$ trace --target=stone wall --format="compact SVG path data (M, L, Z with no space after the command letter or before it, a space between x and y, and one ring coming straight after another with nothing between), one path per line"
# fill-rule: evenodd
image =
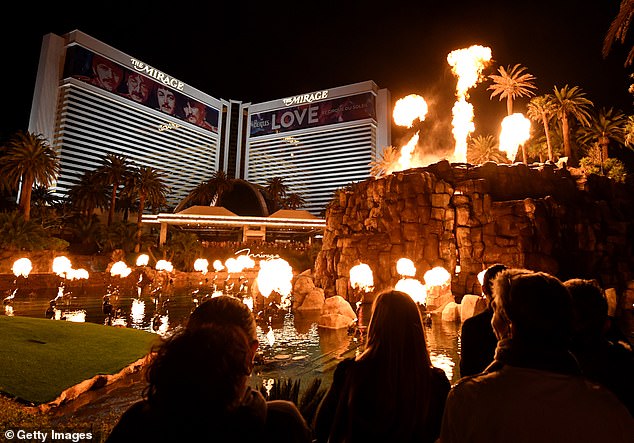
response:
M620 294L634 277L633 234L634 195L631 188L597 176L585 177L567 169L548 164L532 165L500 165L493 163L475 166L442 161L426 167L408 170L354 184L348 189L340 191L327 210L323 247L315 263L315 282L328 296L340 295L352 302L358 301L359 295L348 285L349 269L356 264L365 263L373 269L376 290L393 286L400 278L396 270L396 261L402 257L411 258L417 269L416 278L423 282L423 273L436 266L443 266L453 275L452 290L458 302L466 294L480 293L477 274L484 268L498 261L509 266L545 271L564 279L575 277L597 278L604 287L615 287Z

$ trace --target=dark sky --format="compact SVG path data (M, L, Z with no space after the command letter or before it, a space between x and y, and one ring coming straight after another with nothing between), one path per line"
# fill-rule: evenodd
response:
M430 104L429 118L449 118L454 97L455 80L446 61L448 52L476 44L491 47L494 60L484 74L495 73L498 66L520 64L537 77L538 94L551 93L554 86L580 86L597 106L612 106L632 114L632 97L627 91L631 70L623 67L627 47L617 45L607 60L600 55L603 38L618 9L618 0L584 2L565 0L520 2L491 0L486 2L415 1L337 1L303 2L273 1L249 2L237 0L222 2L169 2L162 6L157 2L95 3L70 1L38 5L22 0L14 13L4 13L0 34L3 48L2 83L8 93L0 126L3 136L27 127L42 36L49 32L61 34L78 29L215 97L254 103L369 80L391 91L393 102L408 94L421 94ZM489 99L488 82L484 82L470 92L476 115L476 133L494 133L505 113L505 103ZM515 111L524 112L526 107L519 101Z

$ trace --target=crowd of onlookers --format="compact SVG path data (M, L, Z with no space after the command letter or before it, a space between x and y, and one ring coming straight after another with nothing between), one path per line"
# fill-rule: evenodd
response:
M236 298L225 296L213 298L196 307L186 325L160 345L147 371L148 385L143 399L127 409L107 441L338 442L598 442L634 442L634 356L627 336L611 326L603 290L595 281L579 279L564 281L546 273L495 265L486 270L481 288L488 307L484 312L464 322L461 333L461 379L452 387L444 372L432 365L425 337L425 328L418 305L405 293L394 290L383 291L375 299L361 354L342 360L336 367L332 382L311 423L307 423L294 402L267 399L247 385L258 346L255 320L249 308Z

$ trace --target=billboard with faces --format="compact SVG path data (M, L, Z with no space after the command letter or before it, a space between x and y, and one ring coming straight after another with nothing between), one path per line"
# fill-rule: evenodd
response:
M71 46L67 51L64 77L72 77L146 106L188 122L218 134L219 111L216 109L183 94L173 87L170 77L160 76L162 81L158 81L134 71L100 55L80 46Z

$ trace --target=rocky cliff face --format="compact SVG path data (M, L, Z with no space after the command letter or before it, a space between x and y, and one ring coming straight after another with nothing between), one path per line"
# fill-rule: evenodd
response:
M631 188L597 176L584 177L553 165L500 165L493 163L475 166L442 161L427 167L412 169L358 183L338 193L326 213L327 224L322 248L315 265L315 282L329 296L340 295L352 302L360 298L349 285L349 269L356 264L365 263L372 268L376 290L393 286L400 278L396 270L396 261L402 257L411 258L417 269L416 278L422 281L425 272L436 266L442 266L452 274L452 290L458 302L464 294L480 293L477 273L495 262L552 273L562 279L577 277L598 279L605 288L614 287L621 293L634 276L633 231L634 215L634 194Z

